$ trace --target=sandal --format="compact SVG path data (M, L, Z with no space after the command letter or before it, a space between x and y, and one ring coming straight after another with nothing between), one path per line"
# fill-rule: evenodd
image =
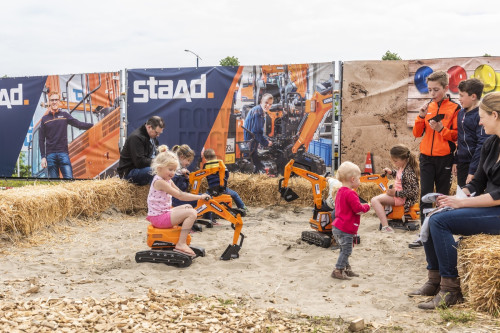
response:
M394 233L394 230L389 226L383 226L380 231L383 233Z

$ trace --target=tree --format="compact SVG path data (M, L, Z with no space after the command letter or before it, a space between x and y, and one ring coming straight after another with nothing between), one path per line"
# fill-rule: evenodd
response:
M491 57L491 55L487 53L486 53L482 56L485 57Z
M19 176L22 177L30 177L31 175L31 171L30 166L26 163L25 158L26 160L25 152L21 152L19 158L19 166L16 162L16 165L14 171L12 175L13 177L17 177L18 175L18 165L19 167Z
M382 60L402 60L400 56L397 53L393 53L388 50L382 57Z
M227 57L221 60L219 64L222 66L239 66L239 61L237 57L231 56L227 56Z

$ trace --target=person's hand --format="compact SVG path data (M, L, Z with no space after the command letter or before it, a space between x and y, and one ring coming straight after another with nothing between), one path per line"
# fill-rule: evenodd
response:
M446 196L442 195L444 196L439 196L436 201L437 205L437 207L444 207L459 208L463 207L462 204L464 199L460 199L455 197L456 196Z
M391 169L386 167L386 168L383 169L384 173L391 175L392 175L392 170Z
M441 121L437 122L433 120L429 120L429 124L432 129L439 132L440 131L444 128L444 126Z
M208 194L205 193L200 195L201 199L206 200L206 201L210 200L211 196Z
M272 141L268 141L268 147L272 146L273 142Z
M42 158L41 161L41 165L42 169L46 168L47 166L47 162L46 158Z
M394 197L396 192L397 191L393 188L389 188L386 190L386 194L391 197Z
M472 174L468 174L467 179L466 177L466 182L464 183L468 184L474 177L474 175Z
M185 169L187 168L182 168L180 171L182 175L186 176L187 177L188 177L190 173L189 170Z
M427 113L428 107L430 103L429 101L428 103L427 103L423 106L421 107L419 111L419 115L421 118L425 118L425 117Z
M452 166L452 170L451 172L454 177L458 176L457 175L457 164L453 164Z

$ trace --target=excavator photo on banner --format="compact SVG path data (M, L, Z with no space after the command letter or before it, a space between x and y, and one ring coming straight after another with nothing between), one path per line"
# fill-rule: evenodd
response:
M262 96L267 93L273 95L273 104L265 114L265 129L264 134L268 140L272 142L272 146L259 148L258 152L267 174L277 176L284 173L285 166L292 158L297 162L307 165L308 170L318 174L323 174L326 170L326 164L322 157L308 152L311 141L318 137L318 133L325 121L332 118L332 110L334 91L334 84L332 75L327 79L317 83L313 92L308 92L309 85L314 72L307 63L297 65L261 66L259 74L255 71L249 75L255 81L251 85L246 81L245 92L248 97L248 87L253 86L253 104L244 103L240 110L235 106L237 101L234 101L230 116L225 163L231 171L237 171L251 173L254 167L249 159L250 147L257 146L250 141L244 141L244 135L245 129L243 125L246 115L251 108L259 103Z

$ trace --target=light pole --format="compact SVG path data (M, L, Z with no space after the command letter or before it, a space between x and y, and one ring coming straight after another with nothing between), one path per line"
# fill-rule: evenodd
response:
M197 54L190 50L186 49L183 51L191 53L196 56L196 68L198 68L199 64L199 60L202 60L201 57L200 58Z

